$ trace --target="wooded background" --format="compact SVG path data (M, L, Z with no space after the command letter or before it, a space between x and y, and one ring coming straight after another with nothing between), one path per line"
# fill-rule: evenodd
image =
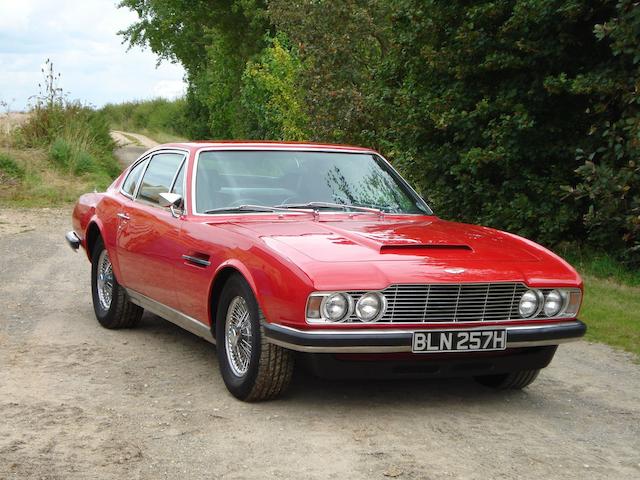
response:
M183 64L189 88L185 98L165 108L165 127L193 139L257 139L323 141L365 145L379 149L420 191L441 216L506 229L552 246L567 242L604 249L631 265L640 265L640 2L628 0L592 1L560 0L434 1L425 0L123 0L121 6L136 11L140 20L121 33L129 44L150 47L160 59Z

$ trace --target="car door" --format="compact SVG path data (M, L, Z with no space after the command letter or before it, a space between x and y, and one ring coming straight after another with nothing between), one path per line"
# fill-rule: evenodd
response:
M175 291L174 272L177 262L181 258L177 243L182 222L180 215L175 216L170 209L160 206L158 194L172 191L178 177L182 178L181 170L185 167L186 154L181 151L161 151L153 154L148 161L134 197L126 204L122 213L117 242L120 270L123 283L128 288L172 308L179 308Z

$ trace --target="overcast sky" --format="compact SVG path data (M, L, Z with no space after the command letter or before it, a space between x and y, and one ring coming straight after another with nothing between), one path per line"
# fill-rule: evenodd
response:
M117 32L135 21L138 17L127 9L118 9L116 0L0 0L0 99L12 104L12 110L21 110L27 107L29 97L38 93L38 84L42 79L41 68L46 58L53 60L55 70L62 74L60 85L70 97L99 107L106 103L149 98L160 96L170 98L181 95L184 91L183 70L180 66L164 62L156 69L156 56L148 50L134 49L128 51Z

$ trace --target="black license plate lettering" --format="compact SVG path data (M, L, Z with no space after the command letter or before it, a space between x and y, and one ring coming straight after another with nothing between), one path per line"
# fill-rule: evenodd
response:
M506 346L507 335L505 329L495 329L493 330L484 330L466 331L452 330L436 331L416 332L413 334L412 351L416 353L441 352L459 352L504 350Z

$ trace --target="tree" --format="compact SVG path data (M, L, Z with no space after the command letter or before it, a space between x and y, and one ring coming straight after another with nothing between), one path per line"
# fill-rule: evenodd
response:
M188 85L187 104L187 114L193 126L192 135L196 137L233 138L242 132L243 126L238 124L239 97L240 81L247 61L264 46L264 35L269 29L262 0L123 0L119 5L135 11L140 19L121 33L130 46L147 46L162 60L181 63L185 69Z

